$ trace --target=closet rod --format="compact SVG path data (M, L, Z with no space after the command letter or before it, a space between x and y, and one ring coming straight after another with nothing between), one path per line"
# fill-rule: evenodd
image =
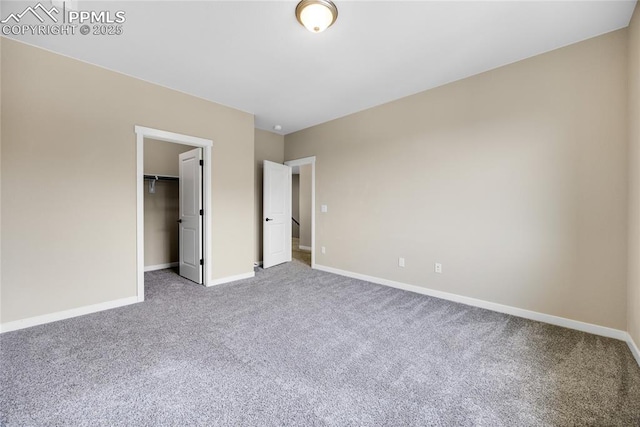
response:
M144 180L165 181L179 181L179 177L162 175L148 175L144 174Z

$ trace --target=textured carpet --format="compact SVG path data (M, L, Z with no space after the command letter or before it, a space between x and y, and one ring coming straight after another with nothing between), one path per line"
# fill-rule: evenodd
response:
M0 335L0 420L8 426L133 426L240 425L497 426L640 426L640 370L625 343L312 270L296 261L256 273L256 278L206 289L182 279L168 270L146 273L146 298L144 303Z
M299 238L292 238L292 259L297 260L310 267L311 265L311 251L305 250L299 248Z

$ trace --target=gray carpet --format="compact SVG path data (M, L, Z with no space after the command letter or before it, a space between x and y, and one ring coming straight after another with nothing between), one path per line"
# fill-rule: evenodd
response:
M311 251L302 249L299 248L299 238L292 238L292 258L301 262L306 265L310 267L311 265L311 260L312 256Z
M0 418L2 425L17 426L153 426L220 425L389 426L412 425L445 426L640 426L640 370L625 343L316 271L296 262L259 271L254 279L206 289L184 280L168 270L146 274L146 302L109 311L0 335Z

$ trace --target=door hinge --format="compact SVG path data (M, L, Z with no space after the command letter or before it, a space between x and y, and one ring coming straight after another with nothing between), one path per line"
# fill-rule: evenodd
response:
M204 259L200 259L200 265L204 265Z
M204 210L202 209L200 209L200 215L203 216L204 212Z
M203 166L204 162L203 164L203 160L199 160L199 165L202 166Z

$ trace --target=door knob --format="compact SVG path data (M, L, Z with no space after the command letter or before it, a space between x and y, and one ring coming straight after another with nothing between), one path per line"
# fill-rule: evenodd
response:
M177 222L178 223L182 223L182 219L178 219Z
M266 218L267 223L268 221L272 221L274 219L268 218Z

